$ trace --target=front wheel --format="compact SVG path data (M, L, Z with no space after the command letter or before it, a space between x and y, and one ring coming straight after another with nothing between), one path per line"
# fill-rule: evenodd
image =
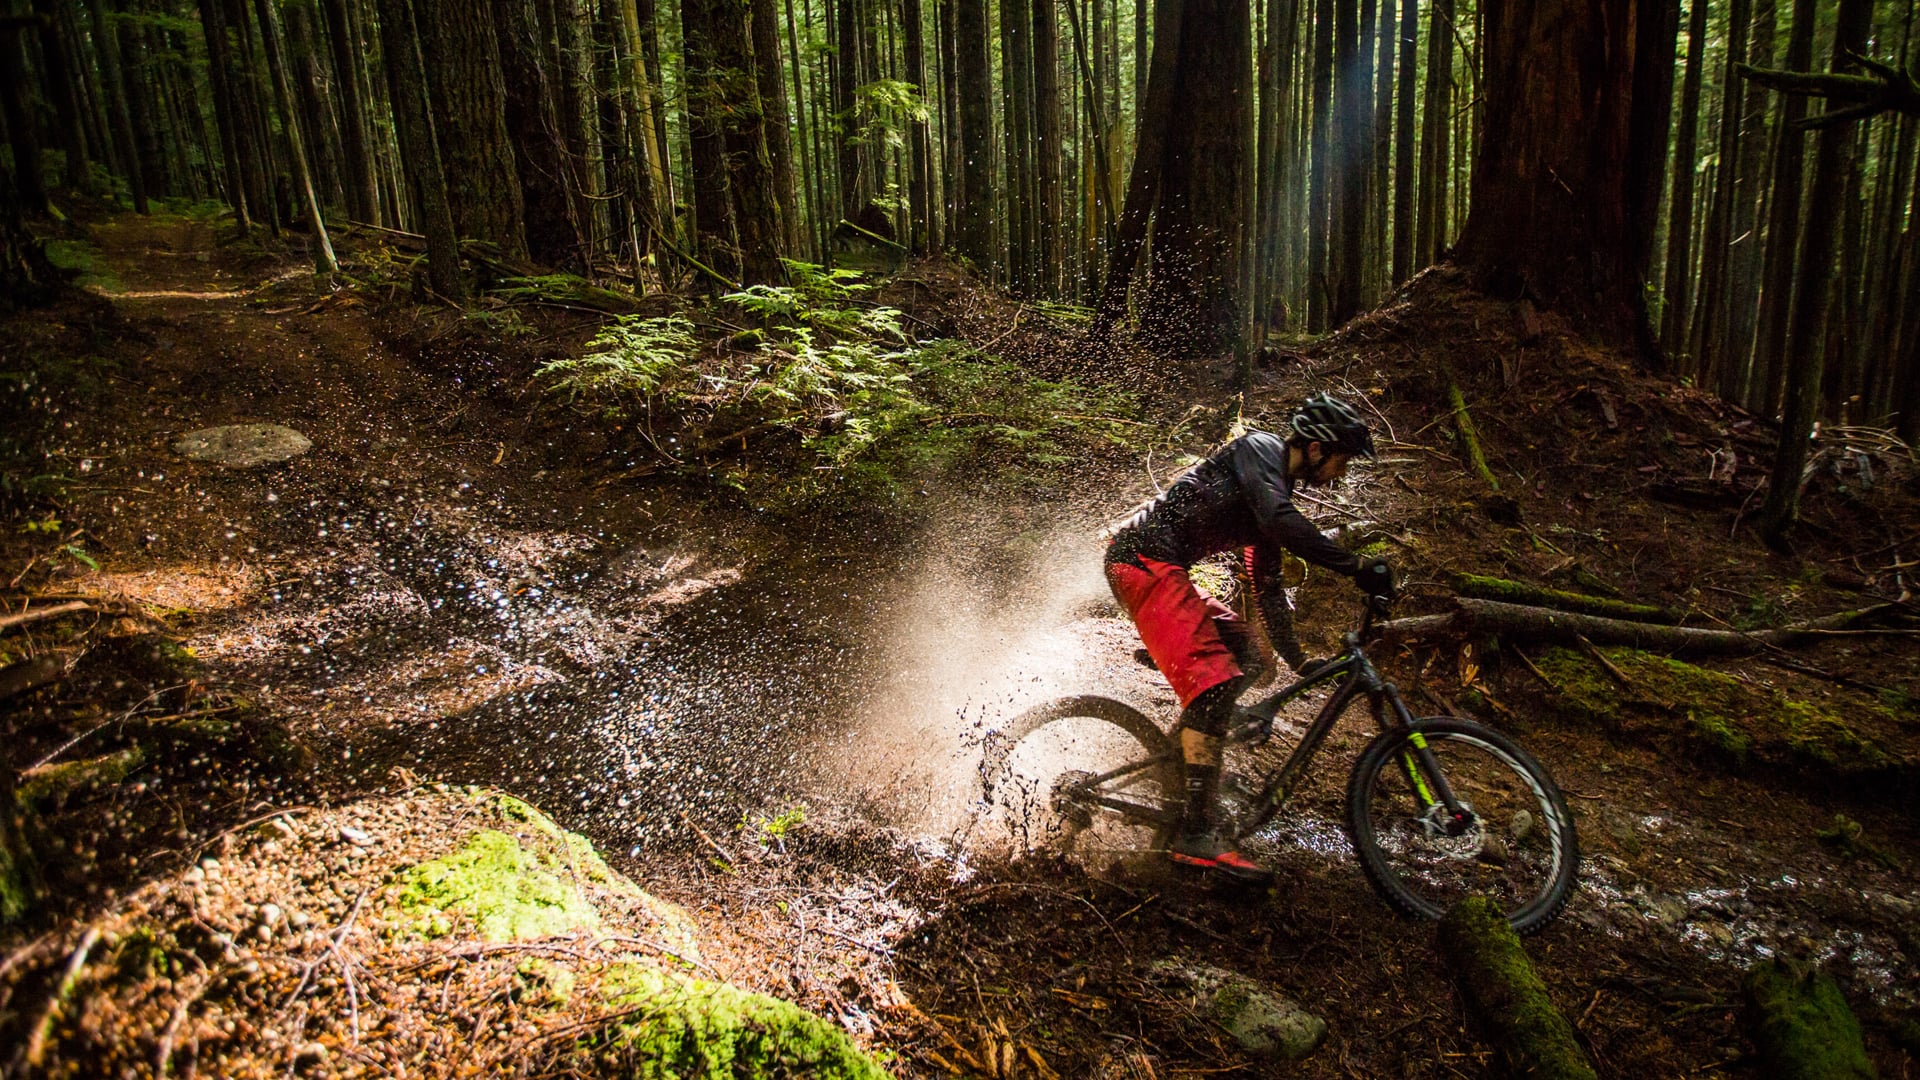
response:
M1482 725L1449 717L1417 720L1409 730L1388 732L1374 739L1354 766L1347 794L1348 826L1361 867L1376 890L1394 906L1409 915L1437 919L1455 902L1478 893L1501 907L1518 934L1538 930L1567 904L1578 875L1579 851L1568 802L1543 766L1507 737ZM1450 813L1440 795L1449 789L1462 813Z
M1076 849L1083 855L1101 851L1119 856L1164 848L1178 816L1181 766L1171 740L1147 716L1123 702L1090 694L1047 702L1022 713L989 735L980 770L985 814L1017 847Z

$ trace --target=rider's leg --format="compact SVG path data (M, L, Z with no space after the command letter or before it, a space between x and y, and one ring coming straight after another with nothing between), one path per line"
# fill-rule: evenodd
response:
M1237 676L1200 693L1183 712L1180 739L1186 774L1186 802L1181 826L1169 853L1175 861L1218 871L1245 882L1263 884L1272 879L1272 873L1241 854L1222 832L1218 812L1222 745L1236 708L1236 699L1246 679Z

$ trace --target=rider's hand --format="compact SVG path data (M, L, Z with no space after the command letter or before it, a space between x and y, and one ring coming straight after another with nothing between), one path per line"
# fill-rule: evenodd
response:
M1370 596L1380 596L1391 600L1397 596L1397 589L1391 567L1385 559L1376 557L1362 562L1354 577L1357 587Z

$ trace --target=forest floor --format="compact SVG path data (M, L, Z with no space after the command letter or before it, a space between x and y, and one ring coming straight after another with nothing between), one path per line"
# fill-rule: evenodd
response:
M1766 425L1585 347L1530 311L1466 296L1439 271L1337 336L1269 356L1244 399L1215 390L1218 371L1145 378L1141 357L1074 353L1065 330L936 266L914 266L885 294L918 321L1064 373L1146 389L1141 422L1166 424L1169 440L1106 451L1037 479L934 474L890 505L767 506L749 474L793 466L774 453L669 473L639 467L607 421L561 408L531 375L541 360L577 353L603 317L562 307L519 313L415 307L402 286L317 292L296 257L234 240L225 222L121 215L86 226L87 294L0 326L15 402L48 417L43 476L16 492L0 551L0 596L106 596L122 604L93 626L10 634L12 653L84 643L89 661L8 719L17 763L47 761L141 721L239 716L246 746L187 751L49 809L48 921L2 942L0 1023L52 1074L171 1069L222 1075L459 1075L542 1065L525 1048L583 1016L533 1007L477 975L429 994L397 989L414 958L361 941L369 976L310 980L383 873L458 842L472 788L512 793L589 838L613 867L689 913L707 971L831 1017L904 1076L1478 1076L1493 1067L1435 955L1430 927L1398 918L1369 891L1339 833L1347 765L1371 733L1345 720L1289 813L1260 840L1281 881L1267 896L1226 892L1137 861L1024 852L973 828L980 736L1030 702L1089 689L1131 699L1171 725L1171 696L1129 657L1135 640L1099 578L1099 531L1237 420L1273 424L1308 386L1364 397L1391 431L1383 463L1305 508L1327 526L1354 522L1410 579L1410 611L1438 603L1450 572L1497 573L1681 608L1710 623L1763 627L1904 597L1920 532L1914 461L1868 431L1828 437L1793 554L1770 553L1742 523L1765 462ZM1571 795L1588 864L1571 907L1528 948L1604 1075L1759 1077L1739 1025L1739 977L1756 958L1801 955L1831 969L1860 1013L1881 1076L1909 1077L1920 1054L1920 674L1910 636L1839 634L1784 656L1710 664L1717 677L1614 651L1617 678L1574 653L1534 651L1541 677L1497 654L1405 652L1381 658L1422 709L1469 712L1520 735ZM1327 1019L1326 1045L1285 1067L1248 1058L1152 966L1171 955L1244 973ZM229 928L214 954L272 991L215 1001L205 976L136 980L93 943L148 918ZM193 428L255 422L291 424L314 442L311 453L265 470L228 470L183 459L170 445ZM1492 494L1464 468L1445 406L1448 365L1465 390L1503 488ZM1324 651L1355 614L1348 588L1317 576L1299 596L1307 637ZM236 939L269 901L339 933ZM345 828L374 832L374 859L317 841Z

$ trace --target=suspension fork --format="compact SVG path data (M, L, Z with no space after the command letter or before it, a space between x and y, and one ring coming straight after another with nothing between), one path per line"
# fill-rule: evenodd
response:
M1398 730L1408 732L1407 749L1402 751L1399 764L1425 809L1437 805L1445 806L1452 829L1463 829L1471 820L1471 814L1460 803L1446 780L1438 759L1429 746L1423 734L1413 728L1414 719L1393 683L1382 683L1380 690L1373 694L1371 703L1376 722L1383 731ZM1386 710L1390 704L1393 716L1389 720Z

